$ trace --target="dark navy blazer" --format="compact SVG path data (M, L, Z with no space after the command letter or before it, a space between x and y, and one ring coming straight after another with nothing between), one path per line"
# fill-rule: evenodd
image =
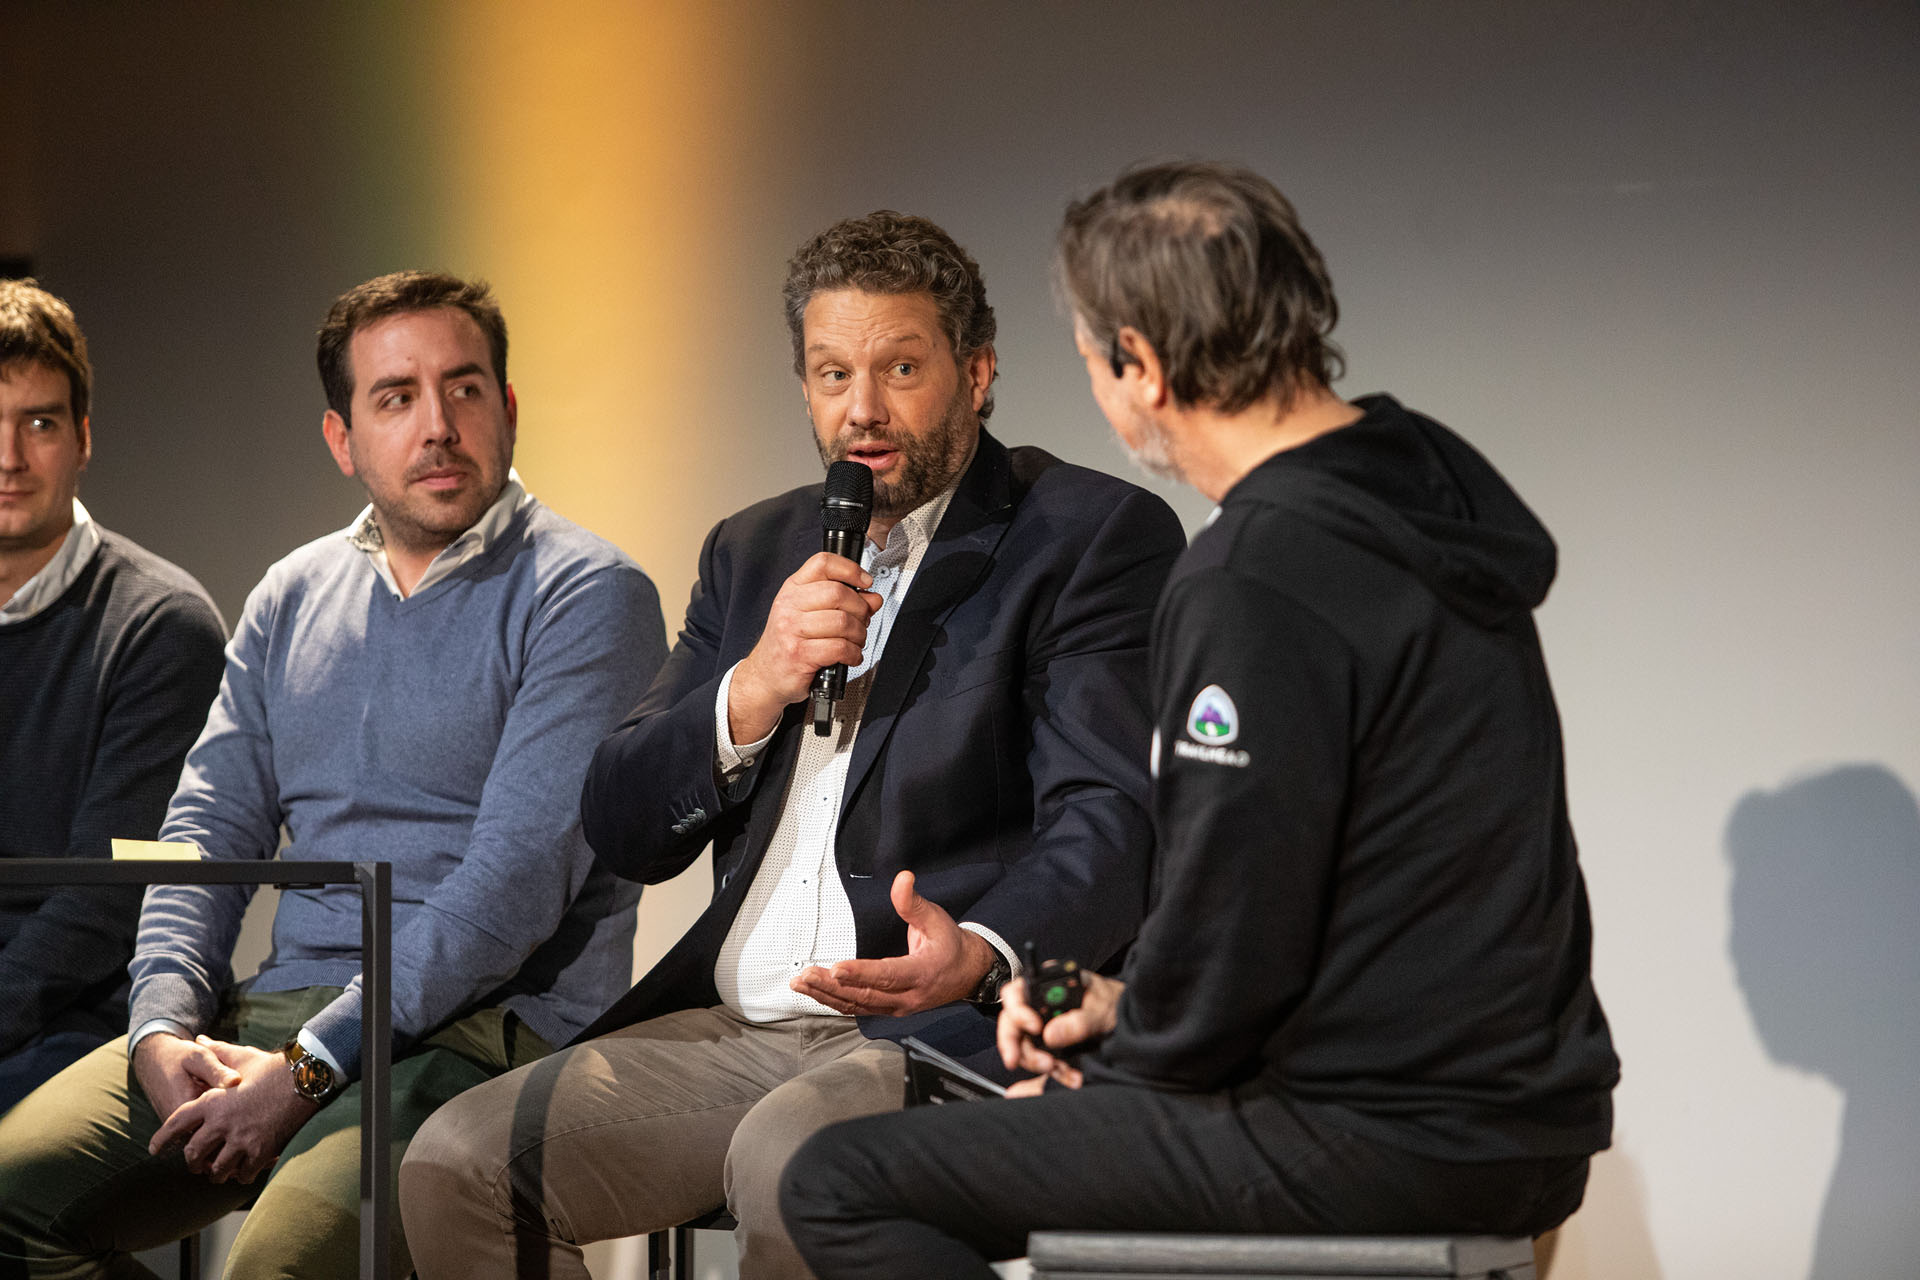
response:
M835 858L854 913L859 957L902 955L907 933L888 896L896 872L914 870L919 891L958 919L981 923L1017 949L1031 938L1042 953L1103 965L1134 937L1145 909L1152 839L1149 815L1147 650L1153 605L1185 537L1167 504L1140 488L1028 447L1006 449L985 433L911 584L876 670L843 791ZM597 856L619 876L654 884L683 871L712 841L715 898L665 958L581 1035L582 1039L679 1009L719 1004L713 965L769 842L803 732L806 704L791 705L756 764L723 789L715 777L715 704L721 676L754 647L779 587L822 543L818 484L771 498L719 523L707 538L683 631L643 701L598 749L582 796L585 833ZM890 1039L911 1034L994 1072L991 1021L964 1003L901 1018L862 1017L865 1034Z

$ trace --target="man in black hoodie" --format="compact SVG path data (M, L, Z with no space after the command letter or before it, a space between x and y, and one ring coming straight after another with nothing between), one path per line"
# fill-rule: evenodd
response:
M1221 507L1172 572L1153 632L1155 867L1149 913L1121 980L1094 978L1082 1008L1044 1024L1014 983L999 1030L1006 1063L1038 1073L1021 1101L923 1109L829 1128L788 1165L782 1206L802 1254L821 1277L991 1276L985 1260L1022 1254L1028 1231L1052 1228L1320 1233L1540 1233L1579 1206L1590 1154L1608 1145L1617 1061L1590 978L1589 914L1566 808L1558 720L1532 617L1555 573L1551 537L1491 466L1456 434L1382 395L1345 402L1329 390L1341 359L1327 339L1338 312L1322 260L1282 195L1258 175L1217 165L1140 167L1068 210L1059 267L1095 398L1136 462L1192 484Z

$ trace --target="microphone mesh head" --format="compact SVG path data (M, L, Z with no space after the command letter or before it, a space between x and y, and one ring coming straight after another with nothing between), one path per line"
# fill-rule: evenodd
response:
M827 472L822 500L822 516L824 529L836 532L845 531L864 533L870 521L873 493L873 474L870 468L860 463L848 461L839 461L830 465Z

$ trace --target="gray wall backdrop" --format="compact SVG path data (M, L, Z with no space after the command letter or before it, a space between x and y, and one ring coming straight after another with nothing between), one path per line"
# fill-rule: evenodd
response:
M1343 303L1348 393L1388 389L1476 440L1558 534L1563 572L1541 619L1564 715L1574 813L1597 920L1597 975L1625 1062L1616 1147L1597 1162L1588 1206L1559 1236L1556 1277L1895 1277L1920 1270L1920 815L1915 358L1920 351L1920 10L1910 0L1816 4L1359 3L735 5L685 53L753 125L700 135L700 118L605 120L607 156L650 129L690 130L730 174L724 188L659 186L659 201L699 200L726 252L672 304L695 360L644 425L671 466L619 465L632 504L682 503L686 528L622 539L677 608L704 528L739 504L814 475L776 307L781 262L799 240L838 215L892 205L939 219L979 256L1002 321L999 433L1097 466L1124 467L1090 401L1045 276L1063 201L1141 156L1205 155L1251 162L1289 192L1328 258ZM360 501L321 452L309 334L331 295L373 272L416 263L495 272L460 200L432 174L462 112L423 106L421 82L450 32L500 18L500 8L42 5L0 2L0 253L25 253L79 311L97 351L97 457L84 494L101 519L196 571L232 618L263 567L294 544L345 523ZM641 961L664 950L704 890L689 877L645 903ZM585 300L573 324L610 379L645 365L647 353L596 343L603 305ZM597 20L591 9L554 8L555 40ZM541 390L522 383L523 424L538 424ZM566 493L565 476L529 476L536 492ZM1204 504L1168 491L1191 525Z

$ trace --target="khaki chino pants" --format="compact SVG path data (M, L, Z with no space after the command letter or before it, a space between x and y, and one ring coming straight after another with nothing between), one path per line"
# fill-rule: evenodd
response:
M850 1017L814 1016L767 1024L751 1024L726 1008L683 1010L595 1038L470 1090L437 1113L416 1137L400 1172L402 1212L421 1280L537 1276L553 1280L587 1280L580 1245L668 1228L725 1204L741 1224L736 1236L743 1280L810 1276L787 1237L778 1209L779 1180L792 1153L814 1132L834 1122L900 1108L904 1054L896 1044L865 1038Z

